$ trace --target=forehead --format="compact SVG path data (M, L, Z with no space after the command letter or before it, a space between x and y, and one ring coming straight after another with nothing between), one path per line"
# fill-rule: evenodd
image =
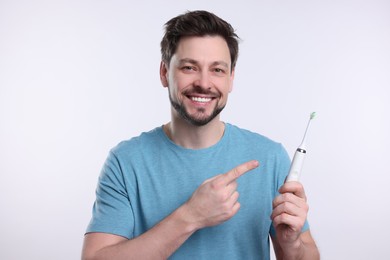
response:
M228 46L226 42L222 37L218 36L205 36L201 37L185 37L181 38L178 45L175 53L172 58L172 61L175 60L191 59L200 62L210 63L217 62L223 62L227 64L231 65L230 52Z

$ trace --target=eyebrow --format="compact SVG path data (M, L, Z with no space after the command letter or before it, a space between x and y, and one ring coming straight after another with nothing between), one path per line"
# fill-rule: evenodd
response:
M196 65L198 64L198 61L195 60L190 58L184 58L179 60L179 65L183 65L184 63L188 63ZM214 63L213 61L211 65L216 66L216 65L220 65L228 69L229 67L228 63L227 63L223 61L215 61Z

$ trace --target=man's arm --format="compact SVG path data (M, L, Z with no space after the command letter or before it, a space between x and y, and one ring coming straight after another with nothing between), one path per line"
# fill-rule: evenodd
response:
M238 211L240 207L238 200L237 184L236 180L245 173L257 167L258 161L250 161L236 167L227 173L219 175L207 180L199 186L188 201L155 226L143 234L131 240L115 235L102 233L90 233L85 236L82 257L83 260L98 259L166 259L171 255L197 230L205 227L218 225L226 221L235 215Z
M128 240L127 238L115 235L103 233L90 233L85 235L82 255L82 259L88 260L93 259L166 259L182 245L188 237L190 237L197 229L195 225L187 220L185 205L183 205L166 218L151 229L143 234L133 239Z
M319 259L319 252L309 230L304 232L302 230L307 217L308 207L304 190L302 185L298 182L287 182L278 190L281 194L274 199L273 204L273 211L271 217L276 231L276 235L272 237L275 253L278 259L299 259L303 260L305 259L312 260Z
M320 259L320 256L316 245L311 235L310 230L308 230L300 234L300 242L298 245L297 251L298 253L296 258L291 258L294 259L304 259L313 260ZM290 258L284 256L284 252L275 236L271 236L275 254L278 260L283 259L288 259Z

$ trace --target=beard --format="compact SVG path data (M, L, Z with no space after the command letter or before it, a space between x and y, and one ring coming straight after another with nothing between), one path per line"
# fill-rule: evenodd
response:
M217 103L215 107L210 115L206 115L205 113L205 109L203 108L198 108L196 114L194 115L190 115L184 105L182 101L181 103L174 101L170 94L169 95L170 102L172 106L184 120L195 126L203 126L207 124L215 118L224 109L225 105L218 107Z

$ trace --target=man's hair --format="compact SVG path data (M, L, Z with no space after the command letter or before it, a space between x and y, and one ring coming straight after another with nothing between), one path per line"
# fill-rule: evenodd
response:
M179 42L182 37L191 36L196 36L200 37L207 36L220 36L225 39L229 49L231 58L231 69L233 70L235 67L239 52L238 43L239 38L235 32L233 27L228 23L214 14L206 11L198 10L200 11L189 11L170 20L165 24L165 33L161 42L161 47L162 61L166 63L169 67L169 63L176 50Z

